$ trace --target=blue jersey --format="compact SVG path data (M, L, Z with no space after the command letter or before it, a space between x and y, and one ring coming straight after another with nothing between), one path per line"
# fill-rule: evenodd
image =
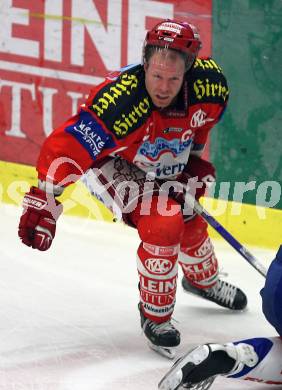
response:
M261 291L263 312L266 318L276 329L280 336L282 336L282 244L276 256L276 257L271 264L268 271L264 288Z
M255 367L251 367L244 365L240 372L239 372L229 377L251 380L257 382L282 385L282 338L276 337L271 338L261 337L245 340L241 340L233 344L245 343L253 346L258 358L258 361ZM261 291L263 312L266 318L269 322L282 337L282 244L276 256L276 257L272 262L267 273L265 285Z

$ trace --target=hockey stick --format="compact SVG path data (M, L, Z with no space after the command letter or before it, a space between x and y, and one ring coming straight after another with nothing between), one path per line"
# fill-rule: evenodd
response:
M206 211L203 207L193 196L186 192L185 197L185 202L199 215L211 226L225 239L232 247L248 261L250 265L254 267L262 276L266 277L267 270L261 262L256 258L239 242L211 215Z

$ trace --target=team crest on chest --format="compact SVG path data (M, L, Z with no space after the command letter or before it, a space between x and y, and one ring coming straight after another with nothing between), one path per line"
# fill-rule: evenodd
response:
M193 115L190 122L190 126L193 128L204 126L207 122L211 122L214 121L214 118L208 118L208 116L205 111L202 110L202 109L198 109Z

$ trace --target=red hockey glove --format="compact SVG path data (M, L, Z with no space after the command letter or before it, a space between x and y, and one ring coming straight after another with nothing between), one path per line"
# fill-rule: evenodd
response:
M45 191L43 191L36 187L31 187L30 191L25 196L23 200L23 206L24 210L20 220L18 234L24 244L33 248L43 251L49 249L54 238L56 229L56 222L63 210L63 205L50 194L47 195Z
M196 191L194 191L194 195L197 200L204 195L207 188L211 184L215 181L215 168L212 163L194 155L190 155L188 162L182 174L178 180L184 184L188 183L189 179L196 177L198 178L199 187L196 187Z
M178 193L176 188L170 191L170 196L180 204L184 209L186 191L197 200L205 194L206 189L210 183L215 182L215 168L211 163L196 156L191 155L187 164L183 171L176 180L180 183L180 188ZM185 208L185 212L188 216L193 214L193 210Z

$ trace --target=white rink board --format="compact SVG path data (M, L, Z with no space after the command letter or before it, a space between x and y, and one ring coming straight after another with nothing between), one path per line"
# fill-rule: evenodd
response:
M59 221L56 238L50 250L44 253L23 246L17 236L17 227L21 209L6 205L0 205L0 266L1 270L0 289L0 390L156 390L158 382L173 363L148 349L139 324L137 277L135 254L139 241L136 231L123 225L63 216ZM265 280L245 260L224 242L215 242L219 260L225 271L229 273L228 280L236 283L247 293L249 300L248 310L243 313L232 313L211 303L183 293L180 286L177 295L177 301L174 317L178 323L174 324L182 333L182 341L179 351L179 355L192 345L205 342L228 341L257 336L275 336L275 332L262 316L259 291ZM216 390L259 389L278 388L249 382L219 378L212 387ZM267 266L275 255L276 251L248 248Z

